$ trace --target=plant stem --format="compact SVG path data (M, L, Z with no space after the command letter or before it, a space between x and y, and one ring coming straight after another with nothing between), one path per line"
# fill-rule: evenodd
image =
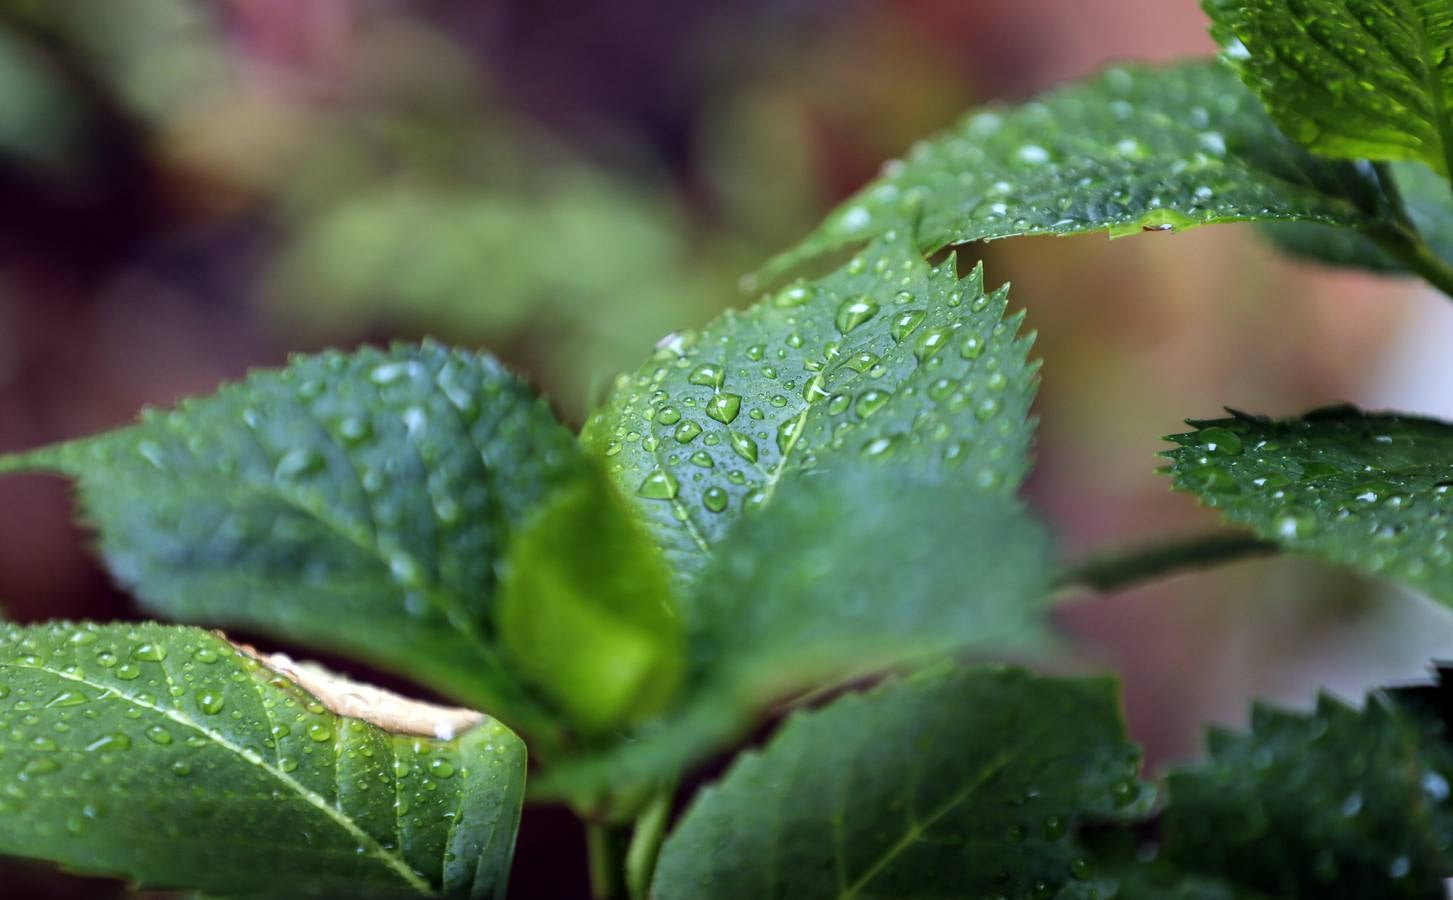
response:
M1059 580L1060 587L1081 586L1103 592L1115 591L1146 581L1175 574L1183 570L1204 568L1244 558L1274 554L1280 550L1278 546L1250 535L1216 533L1131 550L1095 556L1069 569Z
M1453 299L1453 270L1432 252L1418 230L1410 215L1392 172L1386 163L1374 163L1373 167L1381 189L1401 227L1395 232L1372 235L1372 239L1385 252L1411 271L1416 273L1447 296Z
M619 827L598 823L586 823L586 835L592 900L623 900L627 897L623 859L623 850L625 843L625 831Z
M625 860L625 875L629 896L634 900L646 900L670 817L675 793L675 782L657 791L637 819Z

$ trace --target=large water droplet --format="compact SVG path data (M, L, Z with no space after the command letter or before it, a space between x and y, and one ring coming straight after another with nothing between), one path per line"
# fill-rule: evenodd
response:
M679 485L676 478L668 471L658 468L646 476L638 489L637 494L648 499L671 500L677 495Z
M869 389L858 396L854 409L858 416L865 418L879 410L892 396L890 392L877 389Z
M689 443L702 433L702 427L694 421L686 420L679 424L675 430L673 435L676 441L680 443Z
M895 316L890 328L890 335L895 342L900 342L910 335L921 323L925 316L924 310L906 310Z
M711 486L702 495L702 503L710 512L719 513L725 510L729 501L729 495L724 489L718 486Z
M710 417L724 424L729 424L734 421L739 413L742 399L738 394L724 393L715 395L709 400L706 407L707 413Z
M869 297L864 296L845 300L840 304L836 314L835 322L837 329L845 335L873 317L879 309L878 304Z
M210 690L203 690L196 695L197 706L204 714L213 715L220 713L225 706L225 697L221 692Z
M704 363L695 367L688 377L689 383L700 386L719 388L725 383L725 370L722 366L712 363Z
M751 462L757 462L759 452L756 443L748 436L735 432L731 432L730 437L733 448L739 456Z

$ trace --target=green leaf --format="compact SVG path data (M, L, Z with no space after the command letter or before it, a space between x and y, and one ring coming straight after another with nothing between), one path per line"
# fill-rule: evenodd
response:
M282 372L259 372L206 398L184 401L174 413L147 412L135 426L3 460L0 470L50 469L75 477L87 516L99 528L101 549L114 574L156 612L180 620L241 625L297 640L353 652L502 716L533 735L548 729L539 712L499 661L493 622L497 564L512 534L552 491L579 478L584 461L572 437L526 387L487 357L427 344L295 358Z
M421 704L281 661L261 659L204 630L146 624L105 626L58 624L34 627L0 626L0 774L0 852L57 861L68 869L127 877L148 886L192 889L219 896L503 897L520 810L525 766L523 744L504 727L475 713Z
M941 135L915 145L905 160L888 163L882 176L847 202L801 244L769 263L760 275L770 279L810 258L897 229L910 230L918 247L927 252L952 244L1025 235L1109 232L1111 236L1236 221L1308 222L1360 229L1381 240L1407 241L1372 172L1351 164L1317 159L1285 139L1232 71L1208 61L1167 67L1118 66L1084 83L1055 90L1027 104L977 111Z
M1313 712L1299 715L1258 706L1248 734L1212 732L1208 762L1172 773L1168 779L1169 801L1164 813L1162 860L1190 873L1220 878L1242 896L1253 891L1276 897L1363 898L1432 898L1445 896L1444 879L1453 877L1453 810L1449 802L1449 779L1453 777L1453 750L1446 736L1449 691L1446 685L1412 692L1395 691L1371 695L1360 712L1324 695ZM1423 694L1437 694L1439 709L1422 705Z
M1275 421L1238 414L1226 419L1190 422L1197 430L1166 438L1180 446L1166 453L1176 488L1194 494L1232 521L1251 527L1258 535L1292 549L1407 583L1446 603L1453 603L1453 554L1447 543L1447 519L1453 504L1453 428L1442 422L1388 414L1364 414L1350 407L1330 407L1297 419Z
M1453 151L1453 73L1446 61L1453 48L1453 8L1444 0L1281 0L1204 0L1204 7L1213 20L1213 34L1226 49L1223 55L1260 97L1283 130L1309 149L1333 157L1420 161L1446 176Z
M746 507L774 507L777 487L786 475L838 460L863 457L973 481L989 492L1012 494L1027 473L1032 425L1027 416L1037 382L1037 366L1025 362L1030 339L1016 336L1023 314L1005 320L1006 288L985 295L981 267L965 279L956 278L954 259L930 268L902 233L891 233L828 277L792 285L744 312L729 312L701 332L669 335L639 372L619 379L613 396L587 423L582 440L605 459L622 488L638 500L638 508L678 572L690 580L705 564Z
M670 700L681 681L685 662L683 633L660 552L631 516L628 508L601 474L560 492L518 534L509 550L500 589L498 618L500 645L511 670L566 710L571 720L589 733L598 733L658 711Z
M1053 568L1048 538L1013 499L986 494L969 480L939 480L908 470L860 462L797 473L784 481L775 510L748 515L724 540L686 605L693 675L679 705L632 741L555 766L536 786L539 796L580 800L613 786L656 782L676 775L748 731L764 710L805 690L841 684L887 669L921 664L962 649L1002 656L1041 649L1047 642L1042 628Z
M1406 271L1402 262L1392 257L1364 234L1350 229L1303 223L1271 222L1260 226L1276 245L1293 255L1335 265L1362 268L1378 272L1397 273ZM1434 256L1446 263L1453 263L1453 193L1444 179L1420 163L1402 162L1389 165L1391 179L1404 203L1411 222Z
M792 898L1037 896L1071 898L1109 896L1108 885L1089 868L1075 835L1083 822L1131 817L1144 812L1151 794L1137 783L1138 752L1125 738L1113 685L1107 680L1048 679L1017 671L955 670L886 685L864 695L849 695L818 711L796 714L763 750L743 755L719 783L702 791L663 848L651 896L659 898Z

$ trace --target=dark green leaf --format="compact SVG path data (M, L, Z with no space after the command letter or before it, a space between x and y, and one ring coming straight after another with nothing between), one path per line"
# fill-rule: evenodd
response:
M282 372L260 372L207 398L186 401L173 413L146 413L135 426L4 460L0 470L50 469L76 477L86 513L99 529L101 549L112 571L154 611L182 620L244 625L287 637L357 653L505 717L531 733L543 730L532 705L498 660L493 619L497 564L512 533L557 485L574 482L584 465L572 437L525 387L488 357L427 345L296 358Z
M1336 265L1364 268L1379 272L1403 272L1405 267L1359 231L1307 223L1272 222L1261 226L1275 244L1292 254ZM1436 257L1446 263L1453 263L1453 195L1446 180L1420 163L1406 162L1389 166L1408 213L1419 234Z
M212 632L154 625L57 626L0 626L0 773L0 852L54 860L71 869L128 877L149 886L187 888L221 896L400 897L503 897L517 827L525 767L523 744L504 727L475 713L420 704L310 670L246 654Z
M1224 58L1238 69L1284 131L1306 147L1328 156L1382 160L1418 160L1447 176L1453 148L1453 71L1446 62L1453 49L1453 7L1445 0L1204 0L1204 7L1213 20L1213 33L1225 48Z
M842 269L819 280L794 284L743 313L730 312L701 332L669 335L638 373L621 378L608 404L591 418L582 438L605 458L623 489L638 498L640 511L679 571L688 578L697 573L746 507L774 506L776 488L785 475L838 459L857 458L898 462L924 473L947 473L980 484L984 491L1011 494L1026 475L1032 426L1027 417L1037 380L1035 366L1025 362L1030 339L1016 336L1022 316L1005 319L1006 290L984 294L981 268L962 281L956 277L953 260L931 268L901 233L885 235Z
M510 669L566 710L571 720L588 733L597 733L660 710L679 686L685 662L683 633L659 551L639 527L623 502L603 477L588 478L556 495L520 532L509 549L500 588L498 619L500 642Z
M911 230L920 249L930 252L947 245L1013 236L1107 231L1115 235L1236 221L1308 222L1360 229L1376 236L1403 238L1372 172L1351 164L1319 160L1294 145L1278 131L1253 96L1224 65L1198 62L1163 68L1118 66L1083 84L1062 88L1021 106L978 111L939 136L916 145L904 161L887 164L884 175L849 201L799 246L771 262L762 274L772 278L802 261L894 229Z
M1198 430L1167 438L1180 446L1166 453L1177 489L1195 494L1232 521L1252 527L1258 535L1290 548L1414 585L1445 603L1453 603L1453 553L1448 544L1448 523L1453 504L1453 427L1441 422L1401 416L1365 414L1349 407L1332 407L1295 420L1275 421L1238 415L1227 419L1190 422Z
M1143 812L1151 796L1135 779L1139 754L1125 739L1114 688L1110 681L1045 679L1017 671L956 670L891 684L864 695L848 695L819 711L796 714L763 750L742 756L718 785L703 790L664 847L652 892L656 898L787 898L1052 896L1066 898L1108 896L1108 886L1090 867L1075 839L1082 821L1127 818Z
M1249 734L1213 733L1210 742L1211 758L1206 763L1172 773L1168 779L1169 802L1164 814L1162 859L1186 872L1223 879L1240 897L1255 891L1276 897L1361 898L1440 898L1445 896L1444 879L1453 876L1453 808L1449 801L1449 779L1453 777L1453 749L1448 742L1445 718L1406 700L1400 692L1372 695L1360 712L1324 696L1311 714L1295 714L1257 707Z

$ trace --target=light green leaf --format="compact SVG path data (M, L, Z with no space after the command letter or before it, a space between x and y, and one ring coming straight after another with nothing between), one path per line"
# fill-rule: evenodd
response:
M504 727L475 713L425 705L278 660L261 660L205 630L144 624L102 626L57 624L37 627L0 626L0 774L0 852L57 861L68 869L127 877L148 886L192 889L219 896L503 898L520 810L525 766L523 744Z
M1176 489L1192 493L1234 522L1251 527L1259 536L1300 551L1417 586L1444 603L1453 603L1453 552L1448 545L1448 517L1453 505L1453 427L1436 421L1386 414L1365 414L1349 407L1331 407L1294 420L1276 421L1237 414L1227 419L1190 422L1197 430L1166 438L1180 446L1166 453Z
M1038 678L1019 671L956 670L883 686L865 695L849 695L818 711L796 714L763 750L743 755L719 783L702 791L663 848L651 896L658 898L794 898L1053 896L1076 899L1110 895L1078 846L1076 831L1085 822L1131 817L1144 812L1151 794L1135 780L1139 753L1125 739L1114 688L1110 681Z
M282 372L259 372L208 397L186 401L173 413L147 412L135 426L0 461L0 470L47 469L76 477L87 517L99 528L102 554L117 577L157 613L188 621L234 624L358 654L501 716L534 736L549 730L535 706L499 661L493 623L497 565L512 534L554 489L577 480L585 463L572 437L526 387L487 357L429 344L295 358Z
M1361 898L1433 898L1445 895L1444 879L1453 877L1453 807L1449 803L1449 779L1453 777L1453 750L1447 738L1448 689L1444 686L1373 694L1360 712L1324 696L1312 713L1297 714L1257 707L1249 734L1212 732L1208 762L1171 773L1168 779L1169 801L1163 816L1161 860L1193 875L1218 878L1235 890L1227 896L1317 897L1338 900Z
M951 260L931 268L901 232L886 235L841 269L821 279L792 285L744 312L729 312L701 332L669 335L639 372L621 378L611 399L588 421L582 440L604 458L624 491L636 496L639 510L685 580L697 574L746 507L776 507L774 493L785 476L836 460L865 458L975 482L987 493L1012 494L1027 473L1032 424L1028 419L1038 368L1025 362L1030 339L1016 336L1022 315L1004 319L1006 289L984 294L981 268L961 281Z
M635 521L627 507L601 475L559 492L516 536L509 550L500 588L498 619L500 644L511 670L567 711L570 720L592 735L658 711L671 698L681 681L685 660L683 632L659 551Z
M846 203L800 245L769 263L760 275L771 279L806 260L895 229L910 230L919 249L931 252L947 245L1015 236L1109 231L1117 235L1237 221L1309 222L1360 229L1381 240L1407 241L1371 172L1350 164L1317 159L1285 139L1232 71L1208 61L1166 67L1118 66L1084 83L1055 90L1027 104L976 111L942 134L915 145L904 160L887 164L883 175Z
M1363 268L1379 272L1399 273L1405 271L1403 263L1393 258L1363 233L1349 229L1303 223L1269 222L1261 226L1275 244L1294 255L1336 265ZM1393 181L1406 207L1410 220L1433 255L1443 262L1453 264L1453 195L1446 180L1421 163L1402 162L1389 165Z
M1419 160L1446 176L1453 151L1453 71L1446 63L1453 46L1453 6L1443 0L1204 0L1204 7L1213 20L1213 34L1225 48L1224 56L1262 100L1283 130L1307 148L1328 156L1382 160Z

